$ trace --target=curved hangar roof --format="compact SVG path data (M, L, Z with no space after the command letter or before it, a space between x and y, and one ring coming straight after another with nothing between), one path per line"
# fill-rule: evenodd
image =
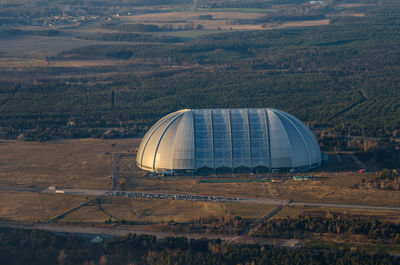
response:
M245 168L252 169L262 168L266 170L279 169L308 169L321 165L321 155L319 146L312 132L299 120L286 112L269 108L261 109L191 109L179 110L164 117L152 126L141 141L137 155L137 164L140 168L154 172L168 170L190 170L209 169L213 170Z

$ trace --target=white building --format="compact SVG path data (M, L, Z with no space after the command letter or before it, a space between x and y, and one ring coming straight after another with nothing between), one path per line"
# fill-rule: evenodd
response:
M313 134L306 125L292 115L276 109L266 108L257 109L191 109L179 110L164 117L151 127L142 140L137 153L137 166L145 170L154 172L171 171L201 171L222 172L245 171L308 170L321 165L321 154L319 146Z

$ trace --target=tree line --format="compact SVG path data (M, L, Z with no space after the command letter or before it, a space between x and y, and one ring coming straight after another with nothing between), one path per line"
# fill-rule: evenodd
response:
M399 264L400 261L398 257L391 256L383 252L366 251L355 251L348 249L337 249L323 250L304 248L282 248L263 245L241 244L236 244L224 242L218 239L189 239L181 237L169 237L157 239L155 236L130 234L124 237L107 239L103 242L97 243L91 243L88 238L71 235L62 236L43 231L0 227L0 257L3 265L7 265L70 264L112 264L117 265L122 264L196 264L234 265L241 264L312 264L316 265L323 264L361 264L365 265L392 264Z
M374 187L378 189L389 190L395 190L400 191L400 161L397 165L397 169L384 169L380 172L378 176L368 181L364 179L363 180L364 184L366 182L373 185Z
M374 219L359 217L346 217L339 215L334 215L330 217L322 216L307 216L301 215L296 218L289 217L285 218L280 218L268 220L263 223L256 230L252 232L252 236L259 237L276 237L291 238L295 236L303 236L305 232L318 233L344 234L351 235L364 235L371 239L380 240L387 240L394 243L400 243L400 225L392 223L384 223Z

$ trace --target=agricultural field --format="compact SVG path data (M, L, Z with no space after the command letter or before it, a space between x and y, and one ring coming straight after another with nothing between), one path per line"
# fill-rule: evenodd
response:
M53 56L66 49L80 47L92 44L88 41L74 40L68 37L48 37L26 36L20 36L22 37L10 38L2 38L0 41L0 52L5 55L9 57L24 57L33 58L38 56L42 56L42 58L46 56ZM19 45L15 45L16 42L20 43Z

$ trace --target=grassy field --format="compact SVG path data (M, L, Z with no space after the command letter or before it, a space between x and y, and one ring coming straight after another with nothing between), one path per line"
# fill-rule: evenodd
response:
M48 65L46 60L39 59L19 58L0 58L0 67L11 67L9 68L16 67L23 67L21 68L27 67L31 67L44 66Z
M37 36L23 35L25 36L19 36L7 38L0 38L0 54L6 57L17 57L40 58L55 56L59 53L65 50L70 49L81 47L89 45L112 44L127 44L132 45L135 43L129 42L96 41L89 40L77 39L70 35L64 36L43 37Z
M269 191L277 198L304 201L321 201L330 202L353 203L366 204L387 205L400 206L400 195L398 191L380 190L361 183L364 175L352 172L343 172L333 176L327 174L325 175L330 177L326 180L302 182L292 182L284 184L278 183L269 184Z
M255 29L259 29L261 25L249 25L251 24L242 25L231 23L235 19L254 19L262 17L264 15L260 13L228 12L186 12L172 11L169 12L144 14L127 16L121 16L120 18L122 22L128 23L154 24L159 26L170 25L175 29L184 28L189 24L196 28L197 25L202 25L203 28L207 30L249 29L247 30ZM203 15L212 15L212 19L206 20L198 19ZM208 33L213 33L215 32L199 30L199 32ZM165 35L169 35L171 32L161 32Z
M268 183L200 183L194 179L190 178L181 178L167 177L162 179L156 178L130 177L130 184L125 187L129 190L143 190L165 192L192 193L212 195L219 195L260 198L288 199L302 201L319 201L345 203L372 204L381 205L400 205L400 195L398 191L380 190L368 185L366 180L376 177L376 173L365 173L361 174L357 172L358 168L348 154L338 154L332 157L328 164L317 170L306 174L316 177L316 180L304 181L295 181ZM135 167L134 175L140 175L140 170ZM243 174L237 177L253 177L255 176ZM212 178L217 176L208 176Z
M341 162L333 159L331 163L316 171L306 174L318 177L314 181L293 181L277 183L200 183L191 177L143 177L145 172L137 168L135 155L140 139L118 139L112 140L90 139L70 140L54 140L43 143L31 142L5 141L0 143L0 185L6 186L47 187L52 184L64 188L76 188L109 189L111 185L110 175L112 174L111 153L127 152L127 157L122 156L118 165L121 178L120 182L121 188L128 190L143 191L151 191L171 193L189 193L259 198L289 199L303 201L316 201L386 205L400 205L400 195L398 191L380 190L368 185L368 181L364 181L375 177L377 173L358 173L356 167L351 169L351 158L342 153ZM337 172L333 171L335 167L339 168ZM238 177L246 177L245 174ZM255 176L247 175L251 178ZM350 164L347 168L346 163ZM208 176L212 178L217 176Z
M163 12L231 12L250 13L272 13L276 11L272 9L252 8L195 8L191 7L193 8L170 8L162 9Z
M41 59L19 58L0 58L0 67L10 68L19 67L17 68L36 67L45 67L43 66L52 67L78 67L76 68L85 67L108 66L116 65L120 65L123 63L119 60L67 60L69 61L63 60L53 60Z
M339 154L340 159L332 159L331 163L316 171L307 173L318 178L311 181L292 181L276 183L200 183L194 177L144 177L145 172L137 168L135 162L135 155L140 139L72 139L70 140L54 140L43 143L31 142L5 141L0 143L0 185L5 186L46 187L53 185L64 188L111 189L111 181L109 177L112 173L111 153L123 153L117 165L121 176L119 183L122 189L129 190L174 193L189 193L264 198L287 199L303 201L313 201L366 204L400 205L400 195L397 191L379 190L364 184L361 180L374 177L375 173L361 174L351 168L351 159L345 154ZM140 224L167 222L171 220L178 222L188 222L199 217L216 216L240 216L245 219L256 220L275 207L270 205L254 204L206 202L124 198L107 198L102 201L102 209L95 203L81 208L62 219L62 223L104 224L108 220L124 220L136 222ZM0 219L25 222L45 221L87 200L86 196L57 195L25 192L0 192ZM285 207L272 218L303 215L318 215L341 214L349 216L366 216L383 221L400 223L400 213L390 212L311 207ZM152 229L151 227L139 226L144 229ZM243 178L246 174L235 176ZM333 171L336 166L339 170Z
M257 198L269 198L305 201L315 201L345 203L388 205L396 206L400 205L400 195L397 191L383 190L376 189L367 185L362 185L362 179L366 175L361 175L355 172L342 172L334 174L330 172L321 172L317 175L322 175L326 178L315 181L308 181L298 182L292 181L284 183L207 183L199 183L194 180L169 178L161 179L136 177L138 178L131 178L131 185L126 189L133 190L138 190L164 192L191 193L214 195L220 195L246 197Z
M171 10L167 12L142 14L126 16L119 16L120 20L124 22L149 23L154 23L158 22L161 23L165 23L169 22L176 23L176 21L192 22L196 21L200 21L198 16L205 15L209 15L209 12L205 11L193 12L190 11L186 12L173 11ZM212 20L214 23L218 23L218 21L226 21L232 19L238 19L240 18L245 19L249 19L258 18L264 16L263 14L255 13L250 13L236 12L212 12ZM207 20L200 20L203 21L209 21Z
M210 34L213 34L227 32L231 31L228 29L219 29L221 30L215 29L205 29L201 30L190 30L180 31L162 32L158 32L154 34L163 35L175 36L177 37L186 38L190 39Z
M110 153L123 151L134 150L134 146L137 146L137 139L115 140L87 139L80 139L78 140L55 140L44 143L30 142L6 141L0 142L0 185L5 186L14 186L18 185L47 188L50 185L55 185L66 188L77 188L108 189L111 187L109 176L112 174Z
M16 192L0 191L0 220L29 222L46 221L87 200L87 196L80 196L60 194L50 194L27 192Z
M198 183L195 179L187 178L167 178L161 179L136 177L138 178L131 178L131 182L130 189L135 190L151 190L161 192L195 193L200 194L215 195L238 196L244 196L261 197L265 195L264 186L257 183L226 183L222 184L208 183Z
M203 202L195 201L182 201L168 200L146 199L120 198L107 198L101 203L105 213L95 206L90 206L82 208L63 219L62 222L77 223L104 223L104 221L109 220L111 215L116 220L121 219L138 222L145 222L158 223L162 221L167 222L171 220L178 222L188 222L199 217L214 216L218 217L230 215L233 216L240 216L244 218L256 219L262 216L267 212L271 210L274 206L264 205L256 205L236 203Z
M186 10L187 11L170 9L165 12L125 16L120 16L119 19L123 22L129 24L133 23L152 24L160 26L169 25L175 29L184 28L188 23L194 26L201 25L203 29L201 30L190 30L166 32L158 33L164 35L170 35L182 37L195 37L207 34L220 33L224 30L265 30L292 27L299 27L325 25L329 23L330 19L326 19L307 21L286 22L272 23L265 25L262 23L249 24L241 23L233 23L234 20L239 19L249 19L247 20L262 18L266 13L270 13L274 11L262 11L262 9L243 9L247 11L240 9L217 9L198 9L197 12ZM199 19L199 16L211 15L213 19ZM216 32L212 30L220 30ZM91 28L92 32L95 29Z

